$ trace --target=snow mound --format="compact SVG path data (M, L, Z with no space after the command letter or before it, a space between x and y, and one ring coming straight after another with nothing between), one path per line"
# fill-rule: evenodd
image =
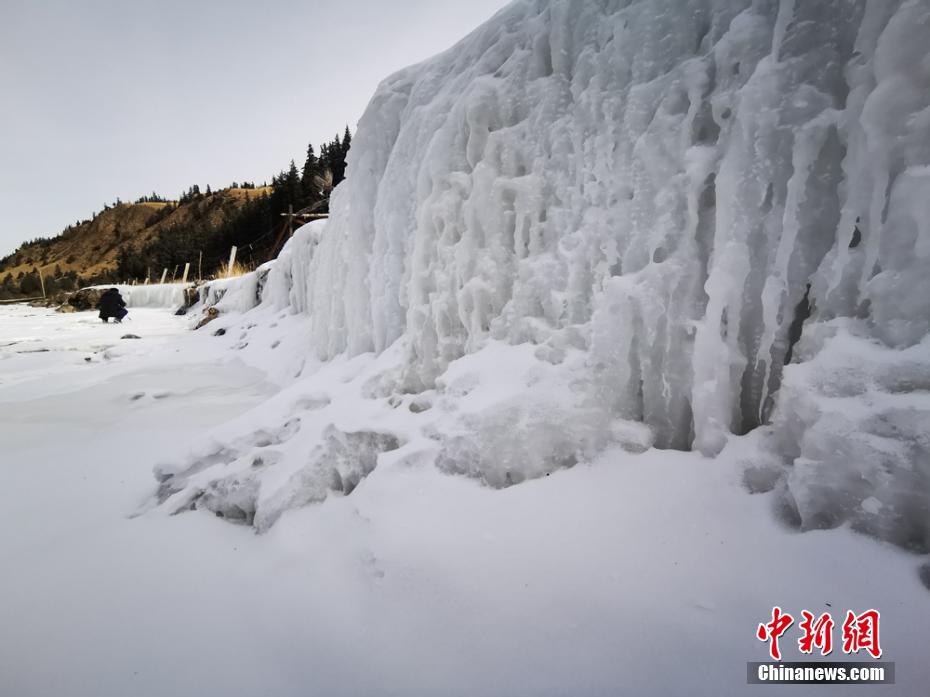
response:
M457 404L423 430L441 467L505 486L587 458L610 442L718 453L731 437L767 424L766 457L785 470L785 499L801 526L816 527L853 519L865 530L920 549L930 549L926 444L930 406L924 398L930 316L930 9L926 2L667 0L592 3L566 0L518 0L444 54L385 79L369 104L349 154L348 179L333 193L329 223L303 227L288 244L270 272L251 323L273 326L281 312L306 315L305 348L319 362L394 349L397 359L367 389L363 398L408 404L407 416L432 403ZM523 361L508 379L519 389L469 408L467 398L482 382L456 378L474 356L493 385L496 347L510 347ZM847 386L853 395L843 407L827 392Z
M839 322L830 327L835 333L809 361L789 367L782 387L773 440L775 450L794 462L787 475L788 497L804 529L833 527L849 520L854 529L879 536L918 552L930 552L930 512L927 505L930 486L930 339L898 351L853 334Z
M276 262L272 261L264 264L254 271L233 278L210 280L198 288L198 303L201 308L217 307L218 311L240 313L245 312L257 306L261 301L264 287L271 269Z

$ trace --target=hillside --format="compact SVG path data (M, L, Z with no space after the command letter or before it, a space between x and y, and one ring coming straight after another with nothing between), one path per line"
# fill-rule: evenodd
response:
M197 185L192 186L176 201L168 201L157 195L145 196L130 204L118 202L88 219L69 226L60 235L25 242L15 252L0 260L0 301L40 296L43 279L48 296L92 283L139 282L158 280L164 268L172 276L190 262L193 272L209 278L227 262L231 245L242 250L236 262L251 268L269 259L277 252L287 230L287 220L281 217L290 210L326 214L330 190L343 179L352 136L348 125L343 133L320 145L319 152L309 143L301 170L294 161L271 178L270 184L258 187L246 181L217 191L202 193Z
M160 202L122 203L104 210L89 220L68 228L56 237L25 244L11 255L0 261L0 275L12 274L14 278L38 268L46 275L54 273L56 267L65 273L72 271L85 278L97 277L115 270L120 252L130 247L137 249L156 238L161 232L174 228L192 228L198 226L217 227L232 220L250 200L270 192L272 187L254 189L228 188L179 204L175 202Z

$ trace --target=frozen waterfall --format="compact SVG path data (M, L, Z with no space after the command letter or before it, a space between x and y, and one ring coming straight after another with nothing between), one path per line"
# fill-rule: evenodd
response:
M309 315L308 347L320 359L399 350L398 369L369 392L373 396L455 392L449 364L495 345L527 346L538 365L523 384L524 402L473 410L450 429L434 426L442 451L437 462L502 485L569 464L613 440L717 454L733 435L760 427L758 473L783 490L789 516L806 528L848 521L908 547L930 549L930 52L930 4L924 0L615 0L518 0L450 50L384 80L366 110L349 154L348 178L334 193L325 230L295 236L269 275L264 304ZM516 442L506 474L480 450ZM543 434L544 454L530 441ZM648 437L630 425L646 424Z

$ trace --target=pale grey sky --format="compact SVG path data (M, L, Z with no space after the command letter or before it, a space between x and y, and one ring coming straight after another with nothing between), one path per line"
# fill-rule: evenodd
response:
M265 181L294 158L301 165L307 144L329 140L348 123L353 130L378 82L392 72L444 50L507 4L509 0L257 0L0 0L0 257L27 239L56 235L67 224L87 217L118 197L126 201L154 191L173 198L192 184L217 188L236 180Z

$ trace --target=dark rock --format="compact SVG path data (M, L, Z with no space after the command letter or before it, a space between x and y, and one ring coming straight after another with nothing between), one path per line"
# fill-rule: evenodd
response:
M264 288L266 284L267 278L270 272L270 268L265 268L257 270L256 299L256 303L261 305Z
M28 304L33 307L58 308L66 302L68 298L68 294L59 292L48 296L44 298L29 302Z
M920 580L927 589L930 590L930 561L922 565L918 570L918 576Z
M188 308L193 306L199 301L200 297L199 288L197 287L189 287L184 289L185 304L184 308Z
M137 335L133 334L126 334L121 337L121 339L141 339L141 337Z
M187 308L183 307L177 310L174 314L176 315L174 316L183 316L187 314Z
M226 329L222 328L220 328L215 331L213 335L216 336L222 336L226 334Z
M67 303L79 311L90 310L95 309L100 298L105 289L99 288L83 288L73 293L68 299Z
M209 307L204 312L204 316L194 329L199 329L215 319L219 316L219 311L216 307Z

